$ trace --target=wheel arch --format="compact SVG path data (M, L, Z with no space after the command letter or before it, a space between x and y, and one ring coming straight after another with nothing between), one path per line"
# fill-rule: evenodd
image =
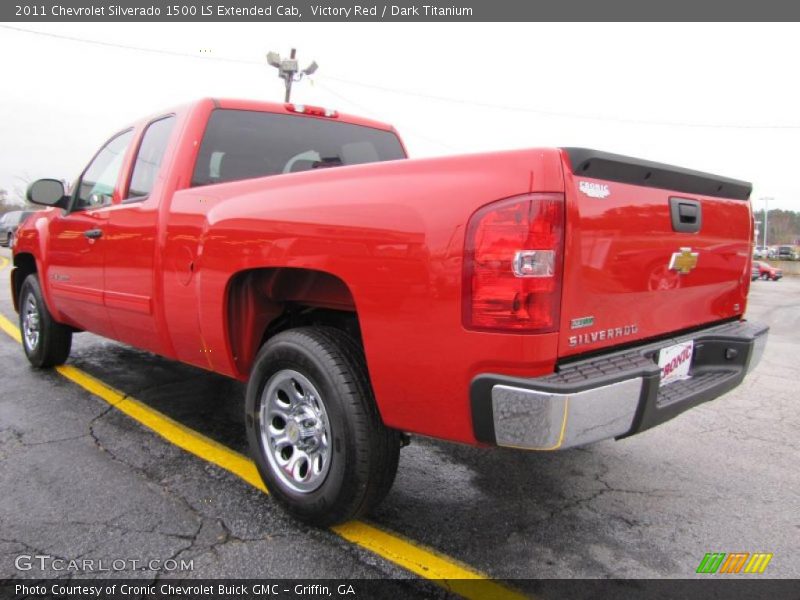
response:
M261 347L269 338L282 331L296 327L312 325L325 325L346 331L363 347L357 309L354 296L346 282L336 275L322 270L290 267L265 267L247 269L236 273L229 279L226 289L225 333L236 369L242 375L249 375L256 355Z
M26 277L31 274L35 274L39 271L35 257L31 253L23 252L14 255L13 262L14 267L11 272L11 283L13 304L15 311L19 312L19 297L22 285Z

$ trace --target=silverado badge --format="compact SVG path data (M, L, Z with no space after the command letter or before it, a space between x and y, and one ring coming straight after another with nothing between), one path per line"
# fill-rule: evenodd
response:
M688 247L682 247L680 251L672 254L668 269L675 270L684 275L688 273L697 266L698 258L698 253L693 251Z

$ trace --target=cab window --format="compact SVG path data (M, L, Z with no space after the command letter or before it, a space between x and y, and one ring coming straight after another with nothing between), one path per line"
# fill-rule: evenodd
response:
M293 115L241 110L217 109L211 113L199 151L192 179L192 187L251 178L292 173L317 169L402 159L406 156L398 138L393 132L339 121Z
M116 184L126 151L132 139L133 133L131 129L118 135L108 142L98 153L89 165L81 178L72 210L102 207L111 204L114 189Z
M169 116L153 122L148 126L143 136L134 165L129 188L126 200L141 200L148 196L152 190L166 151L168 141L175 123L175 117Z

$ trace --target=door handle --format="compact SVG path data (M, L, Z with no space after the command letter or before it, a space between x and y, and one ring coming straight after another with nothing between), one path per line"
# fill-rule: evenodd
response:
M98 228L94 228L96 229L92 229L84 231L84 236L90 239L96 239L100 238L103 234L102 230Z

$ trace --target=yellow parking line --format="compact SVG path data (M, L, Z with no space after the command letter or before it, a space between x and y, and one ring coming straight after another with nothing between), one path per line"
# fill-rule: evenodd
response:
M187 427L137 400L118 391L79 369L69 365L65 365L55 368L61 375L110 404L117 409L159 435L167 441L232 473L263 492L267 492L254 464L250 459Z
M1 329L18 343L22 343L20 331L17 325L13 323L2 315L0 315L0 329Z
M418 543L361 521L354 521L330 528L344 539L376 554L389 561L466 598L478 600L499 599L517 600L528 597L489 579L486 575L475 570ZM134 398L114 389L76 367L66 365L55 368L61 375L106 402L176 446L235 475L263 492L268 493L252 460L185 426ZM17 342L21 341L20 332L15 324L0 314L0 328Z
M8 259L4 257L0 257L0 270L4 269L9 263L9 261Z

